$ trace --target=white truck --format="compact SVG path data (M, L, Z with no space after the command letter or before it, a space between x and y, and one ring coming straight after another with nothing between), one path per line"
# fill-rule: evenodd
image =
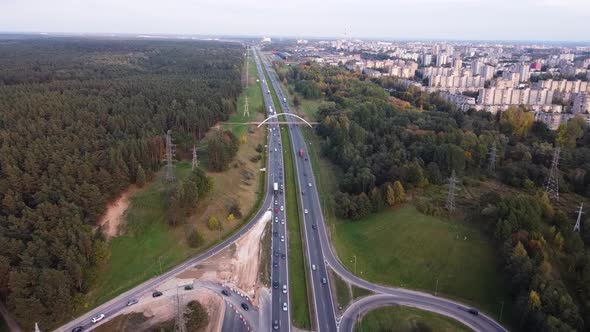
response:
M279 191L278 185L279 184L275 182L274 184L273 182L273 192L275 196L278 195L278 189Z

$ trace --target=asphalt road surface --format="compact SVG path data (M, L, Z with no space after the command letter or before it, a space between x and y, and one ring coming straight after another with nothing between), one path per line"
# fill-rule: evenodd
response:
M316 271L311 271L311 283L316 313L316 330L321 331L336 331L340 324L340 318L336 317L329 284L323 284L319 278L327 277L326 270L328 266L343 279L353 285L370 290L376 293L403 298L401 305L413 306L440 313L456 319L460 317L462 321L471 321L476 331L506 331L506 329L486 315L481 313L477 316L472 315L467 311L470 307L461 303L434 296L427 293L373 284L354 275L346 269L335 254L330 244L328 233L323 216L315 179L310 161L305 158L309 155L308 148L303 138L300 128L296 125L289 125L292 143L296 161L297 179L300 185L302 208L308 211L304 216L305 243L307 248L308 262L316 265ZM283 101L286 97L271 66L266 61L262 61L268 70L270 79L279 99ZM281 102L282 112L290 112L287 103ZM302 148L304 158L297 157L297 155ZM447 314L454 311L454 317ZM316 225L314 229L311 225Z
M282 153L274 153L274 146L280 143L280 134L277 129L277 137L268 132L268 146L269 144L266 172L267 177L265 195L261 208L246 225L228 238L197 256L187 260L179 265L161 275L156 276L131 289L81 316L56 329L55 331L69 331L78 326L82 326L85 330L90 330L97 325L91 324L91 318L101 313L105 314L107 319L117 315L121 310L125 308L128 299L137 298L146 293L150 293L157 289L158 285L187 269L192 267L218 253L234 242L248 231L262 216L271 206L274 208L274 202L273 185L274 181L277 177L282 176L282 167L279 167L279 160L282 166ZM281 264L281 276L280 281L288 285L286 260ZM285 322L289 322L289 311L281 314L281 322ZM274 173L281 169L281 175ZM275 158L274 155L279 155L279 158ZM266 100L268 94L264 93ZM270 147L273 147L272 154ZM287 323L284 325L291 326ZM286 252L286 247L283 252Z

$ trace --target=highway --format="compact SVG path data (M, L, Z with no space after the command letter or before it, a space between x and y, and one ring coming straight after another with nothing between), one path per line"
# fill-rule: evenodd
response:
M157 289L158 285L180 273L198 264L223 250L251 229L256 223L270 209L275 207L274 203L273 184L275 179L282 176L282 153L273 151L275 147L280 151L280 132L276 129L277 135L273 135L270 131L267 133L268 151L268 156L266 166L266 183L264 200L259 211L239 230L218 244L207 250L195 257L189 259L179 265L164 273L154 277L131 289L58 328L54 331L70 331L74 328L79 326L83 327L85 331L90 330L97 325L91 324L91 318L102 313L108 319L118 314L121 310L125 308L128 300L132 298L139 298L142 294L150 293ZM280 263L282 272L280 275L280 282L288 285L288 274L286 268L286 260ZM289 312L281 313L281 322L290 327L289 320ZM286 254L286 246L284 241L283 246ZM283 226L283 234L287 234ZM273 298L273 314L275 303ZM276 241L273 237L273 246ZM267 95L264 90L263 95ZM288 303L288 293L286 302ZM281 296L281 300L285 296Z
M304 215L305 243L307 247L308 263L317 265L317 270L311 272L311 282L315 306L317 331L336 331L340 324L340 318L336 317L334 309L334 303L329 285L321 283L320 278L327 277L326 272L328 266L344 280L353 285L381 294L388 295L404 299L398 304L418 307L443 314L461 321L470 321L477 331L507 331L504 327L483 313L475 316L466 311L472 307L461 303L434 296L428 293L392 287L383 286L371 283L356 276L346 269L335 254L330 242L328 233L322 211L314 175L310 161L297 155L301 148L303 156L310 156L300 128L296 125L288 125L296 161L297 176L301 191L300 197L303 208L309 211ZM267 61L263 61L278 97L282 101L287 97L282 90L276 74ZM290 113L289 107L286 102L281 102L282 113ZM452 317L449 312L454 312ZM309 226L315 225L315 229Z
M269 120L270 125L262 127L271 133L271 139L268 147L269 155L269 164L272 169L271 183L277 183L279 187L279 192L274 196L272 226L273 235L272 239L271 276L271 319L270 326L275 330L290 331L291 327L290 318L290 312L288 262L288 245L287 222L298 222L296 221L288 221L286 217L287 207L285 203L284 190L295 190L295 188L284 188L283 148L281 142L281 134L277 118ZM269 116L273 115L275 107L270 90L261 65L259 56L255 55L255 60L263 93L266 112ZM284 304L287 304L286 311L284 309ZM286 292L283 291L283 287L286 287Z

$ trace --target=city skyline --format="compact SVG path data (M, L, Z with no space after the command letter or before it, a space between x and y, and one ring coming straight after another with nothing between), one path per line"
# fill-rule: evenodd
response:
M590 16L590 2L581 0L523 0L507 1L470 0L364 1L354 0L314 2L310 0L301 0L296 3L246 0L221 0L192 4L183 0L174 0L162 3L153 0L118 3L114 0L82 2L71 0L57 0L50 4L37 0L5 0L0 2L0 32L15 33L39 32L58 33L140 34L187 35L281 36L315 38L341 38L345 37L396 40L463 40L498 41L538 41L589 42L590 38L582 33L586 28L585 24Z

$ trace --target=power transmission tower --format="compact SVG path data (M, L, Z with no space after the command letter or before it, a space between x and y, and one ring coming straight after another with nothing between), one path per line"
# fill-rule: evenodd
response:
M197 154L197 150L195 146L193 146L193 150L192 167L193 172L198 166Z
M453 212L455 209L455 198L457 189L456 185L459 181L456 177L455 170L453 170L452 173L451 177L449 178L448 191L447 201L445 205L445 206L449 212Z
M575 231L573 232L580 232L581 222L581 218L583 213L584 215L583 208L583 203L581 203L578 213L578 215L576 223L573 230Z
M488 171L493 172L495 171L496 161L497 152L496 143L494 142L491 147L489 153L488 152L489 158Z
M249 83L249 54L250 52L248 46L247 48L247 52L246 69L246 73L245 90L247 90ZM243 116L248 116L250 115L249 112L248 100L247 91L244 92L246 93L245 100Z
M33 331L37 332L41 332L41 331L38 326L38 323L35 323L35 330Z
M550 199L559 201L559 170L558 168L560 155L560 147L557 147L554 152L553 157L550 173L545 187L545 191L548 195Z
M167 162L166 169L166 180L171 183L174 179L174 168L173 161L174 147L172 143L171 132L171 130L168 130L166 136L166 158Z
M175 297L175 326L174 331L177 332L187 332L186 327L184 313L184 308L181 295L179 294L178 287L176 289L177 293Z

